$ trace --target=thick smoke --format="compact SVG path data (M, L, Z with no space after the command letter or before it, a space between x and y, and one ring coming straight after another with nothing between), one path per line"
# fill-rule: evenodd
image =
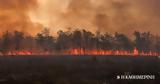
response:
M35 0L0 0L0 31L1 33L5 31L12 31L16 30L18 31L22 31L26 33L33 34L39 31L41 27L41 25L32 23L29 16L28 17L28 12L33 9L36 8L37 4L37 1Z
M45 25L50 27L55 31L61 28L63 29L68 27L83 28L87 28L90 30L94 31L99 30L99 31L118 32L122 32L127 34L132 32L136 30L141 31L150 31L156 33L158 33L160 25L158 22L160 17L159 15L160 1L154 0L79 0L44 0L39 0L39 9L38 9L31 13L32 20L34 21L43 23Z
M11 0L0 0L0 28L1 32L8 30L10 31L15 30L24 31L28 33L33 34L38 32L41 30L42 26L48 27L54 32L58 31L60 29L67 29L68 27L75 28L84 28L93 31L114 32L120 32L128 34L136 30L141 31L150 31L154 33L158 34L160 29L159 30L160 24L159 25L160 14L159 10L160 6L160 1L156 0Z

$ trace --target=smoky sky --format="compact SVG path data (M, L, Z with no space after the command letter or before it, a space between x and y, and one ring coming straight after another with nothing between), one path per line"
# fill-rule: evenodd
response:
M48 27L53 32L55 32L61 29L65 30L69 27L73 28L86 29L93 31L112 32L112 33L116 32L120 32L128 34L136 30L139 31L150 31L156 34L158 34L160 29L160 19L160 11L159 13L160 5L159 6L160 2L159 0L11 0L0 0L0 26L1 30L12 30L17 29L21 31L26 31L30 33L34 32L39 31L44 27Z
M31 34L32 34L38 30L40 29L40 25L36 24L35 24L31 21L29 15L28 17L28 12L32 9L36 8L37 4L37 1L35 0L0 0L0 31L1 33L7 31L15 31L13 30L21 31Z

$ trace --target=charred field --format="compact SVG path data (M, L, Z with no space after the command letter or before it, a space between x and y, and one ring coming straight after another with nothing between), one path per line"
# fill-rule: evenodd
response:
M88 56L80 55L72 56L68 55L65 55L61 56L4 56L0 57L0 84L136 84L156 84L160 83L159 78L160 80L160 58L156 56L106 56L102 56L94 55L96 56L86 55ZM137 75L135 74L142 75L155 75L156 79L154 80L120 80L116 79L117 75L124 75L126 74L132 74Z

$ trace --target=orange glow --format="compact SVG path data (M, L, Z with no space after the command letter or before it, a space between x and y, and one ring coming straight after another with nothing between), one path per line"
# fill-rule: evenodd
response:
M137 48L133 48L135 49L133 51L117 50L96 50L98 49L87 50L80 48L81 49L77 48L73 48L75 49L71 49L67 50L62 52L64 53L59 54L58 52L57 54L52 52L47 51L37 52L33 52L25 50L15 51L9 51L4 53L0 52L0 56L8 55L9 56L14 56L19 55L26 56L37 55L35 56L41 55L45 56L50 55L58 55L56 54L61 55L101 55L108 56L112 55L117 56L160 56L160 53L158 52L151 52L153 51L147 52L139 52Z
M135 56L139 55L139 52L137 48L134 48L133 55ZM144 52L143 51L143 53L144 53Z
M68 51L67 50L67 54L74 55L110 55L125 56L159 56L160 54L160 53L149 51L151 52L139 52L137 48L133 48L135 49L132 51L118 50L95 50L97 49L90 50L76 49L72 49Z
M43 52L33 52L25 50L21 50L17 51L8 51L4 53L0 52L0 56L8 55L9 56L13 56L20 55L25 56L38 55L46 55L44 56L48 55L52 55L51 52L47 51Z

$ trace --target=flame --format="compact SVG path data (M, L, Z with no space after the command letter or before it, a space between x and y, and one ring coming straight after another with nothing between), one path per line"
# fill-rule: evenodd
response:
M98 49L87 50L80 48L72 48L74 49L70 49L65 51L61 54L59 55L101 55L108 56L112 55L117 56L160 56L160 53L156 52L148 51L150 52L143 52L145 51L139 52L137 48L133 48L135 49L133 51L119 50L96 50ZM57 55L54 53L49 51L37 52L33 52L25 50L20 50L18 51L9 51L4 53L0 52L0 56L7 56L5 55L10 56L18 56L16 55L25 56L30 56L34 55L38 56L41 55L45 56L52 55Z
M68 54L73 55L110 55L125 56L159 56L160 54L160 53L149 51L151 52L142 52L144 51L140 52L139 52L137 48L133 48L135 49L132 51L118 50L95 50L97 49L89 50L80 49L76 48L78 49L74 48L76 49L72 49L67 52Z
M139 55L139 52L137 48L134 48L133 53L134 57L135 56Z
M25 50L20 50L16 51L10 51L4 52L0 52L0 56L7 56L5 55L10 56L18 56L16 55L21 56L25 56L38 55L46 55L44 56L48 55L52 55L51 54L49 51L41 52L33 52Z

